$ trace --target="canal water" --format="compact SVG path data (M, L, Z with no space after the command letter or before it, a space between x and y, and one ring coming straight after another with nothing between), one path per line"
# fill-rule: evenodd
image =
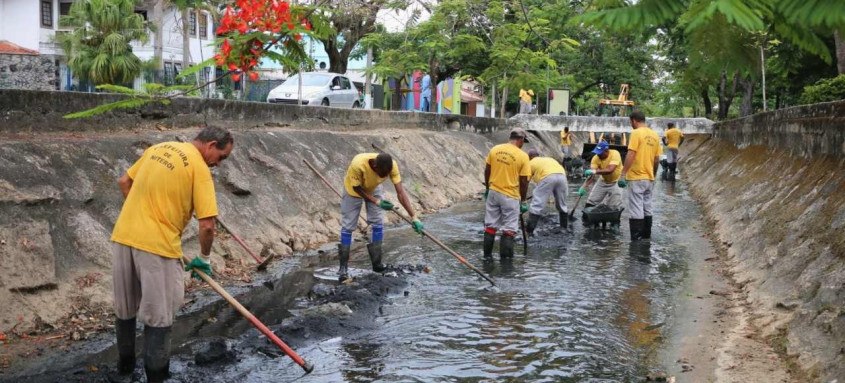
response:
M481 262L483 201L466 202L424 218L426 229L495 279L497 288L490 285L427 239L418 236L404 226L387 230L385 246L387 261L396 264L426 264L432 271L393 278L372 275L364 279L396 279L400 281L387 287L370 313L323 323L298 323L311 329L305 336L300 331L291 341L298 353L317 367L309 376L287 358L274 353L257 334L221 304L217 313L201 314L203 318L215 317L220 320L192 322L188 343L202 344L206 337L224 335L224 342L234 354L222 362L198 366L193 354L197 347L181 346L173 359L174 381L195 382L501 382L639 382L649 372L661 370L658 354L676 318L673 310L678 288L688 272L689 258L702 256L711 250L685 246L691 236L703 236L691 225L702 215L681 181L674 184L658 181L655 187L655 216L651 242L630 243L626 217L621 227L603 230L583 227L580 220L572 222L568 231L558 229L558 218L551 205L535 236L529 239L528 255L522 252L521 236L517 241L516 256L511 262L500 262L497 248L492 263ZM276 331L281 320L313 305L308 291L325 282L313 277L309 268L298 274L295 291L259 289L262 297L250 300L248 306ZM353 267L369 269L369 259L359 255ZM333 257L327 257L313 269L335 266ZM352 309L367 307L346 302ZM572 192L580 185L571 183ZM99 362L108 363L104 355Z

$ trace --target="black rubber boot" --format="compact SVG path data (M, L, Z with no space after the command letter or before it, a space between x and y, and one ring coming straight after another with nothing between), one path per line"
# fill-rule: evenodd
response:
M338 275L338 280L341 284L349 278L348 273L348 264L350 253L351 245L338 244L338 256L340 264Z
M171 327L157 327L145 326L144 331L144 366L148 383L157 383L162 382L170 377L169 367L169 363L171 347Z
M372 265L372 271L381 273L388 268L382 262L382 242L375 242L367 245L368 250Z
M675 180L676 170L677 163L672 163L670 164L669 165L668 176L668 180L673 181Z
M135 367L136 356L135 351L136 329L136 318L126 319L127 320L116 319L115 327L117 342L117 347L119 358L118 360L117 371L119 375L127 375L132 373Z
M485 231L484 236L483 244L483 248L484 260L488 260L492 259L492 253L495 241L495 234L492 234Z
M653 216L644 216L643 224L642 237L644 239L650 239L651 237L652 221Z
M509 259L513 258L514 252L515 238L516 237L502 234L500 241L500 259Z
M542 216L529 213L528 218L526 222L526 230L529 236L533 236L534 231L536 228L541 217Z
M630 231L631 241L635 241L643 239L644 224L645 220L643 219L629 219L629 223Z

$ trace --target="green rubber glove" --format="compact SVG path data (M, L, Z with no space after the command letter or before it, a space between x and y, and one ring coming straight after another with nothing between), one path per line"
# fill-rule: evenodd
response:
M620 188L624 188L627 187L627 182L625 178L620 178L617 183L617 184Z
M584 176L587 177L589 177L595 174L595 170L591 169L586 169L584 172Z
M521 214L526 212L529 210L529 206L527 202L524 202L520 204L520 212Z
M394 205L389 201L383 199L379 201L378 206L384 210L388 210L389 211L394 209Z
M483 196L484 196L484 200L486 201L488 197L489 193L489 189L485 189Z
M210 263L202 258L201 256L196 256L185 266L184 271L192 271L192 274L193 277L198 280L201 280L201 277L196 273L191 270L196 269L201 271L211 278L212 274L212 269Z
M412 222L412 226L415 232L418 234L422 235L423 233L424 227L423 223L419 220L415 218Z
M583 187L579 187L577 194L582 197L587 194L587 192L585 188Z

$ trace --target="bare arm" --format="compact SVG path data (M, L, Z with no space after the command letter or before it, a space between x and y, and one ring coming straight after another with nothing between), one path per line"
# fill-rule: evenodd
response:
M399 202L404 208L411 218L412 219L416 219L415 213L409 199L407 193L404 188L401 183L394 184L397 195Z
M484 179L485 189L489 189L489 181L491 170L491 168L489 164L486 164L484 174Z
M118 183L120 190L124 197L124 199L127 198L129 192L133 184L133 182L132 178L130 178L128 174L125 174L118 179Z
M629 171L633 164L635 160L637 154L636 151L632 150L629 149L626 156L621 176L623 179L626 178L627 172Z
M526 176L520 176L519 179L520 197L520 201L522 202L526 201L529 182L528 177Z
M656 156L654 159L653 168L653 172L655 177L657 176L659 163L659 156Z
M215 217L206 217L208 218L198 219L199 223L199 234L200 250L203 257L207 258L210 254L211 249L214 238L215 232L215 227L216 221Z

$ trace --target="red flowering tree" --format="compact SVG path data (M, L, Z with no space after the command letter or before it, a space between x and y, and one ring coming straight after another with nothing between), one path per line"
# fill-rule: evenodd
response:
M273 60L287 68L298 68L301 63L307 61L308 57L300 41L304 33L318 37L324 35L325 28L320 28L326 24L313 13L314 8L292 5L284 0L236 0L233 5L227 7L221 19L217 31L219 51L214 57L215 66L227 68L235 81L239 81L241 75L246 74L250 80L257 80L258 74L255 70L263 56ZM314 28L315 23L319 28Z

